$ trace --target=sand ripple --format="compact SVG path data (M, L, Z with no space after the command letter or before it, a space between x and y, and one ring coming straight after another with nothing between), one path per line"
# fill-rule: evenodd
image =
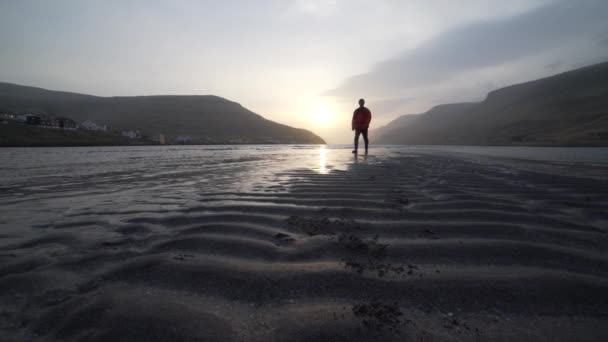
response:
M286 157L227 158L222 169L207 164L204 170L189 170L177 174L114 170L89 188L75 181L44 187L4 185L3 213L14 213L3 224L0 240L0 331L3 340L140 341L239 341L414 340L429 341L458 340L581 341L608 340L608 234L608 181L580 174L580 164L568 175L566 163L559 163L560 174L546 172L549 162L539 169L500 162L493 163L451 154L408 151L346 161L342 169L320 169L285 166ZM231 184L229 177L232 167L236 173L256 174L258 169L277 169L257 178L245 175L237 179L249 185ZM45 203L37 217L27 217L26 203ZM328 154L346 154L343 149Z

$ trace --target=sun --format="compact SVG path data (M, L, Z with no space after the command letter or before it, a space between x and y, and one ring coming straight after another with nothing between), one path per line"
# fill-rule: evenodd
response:
M325 127L329 126L332 122L334 118L333 110L330 104L324 101L322 102L318 102L313 108L311 112L311 119L316 125Z

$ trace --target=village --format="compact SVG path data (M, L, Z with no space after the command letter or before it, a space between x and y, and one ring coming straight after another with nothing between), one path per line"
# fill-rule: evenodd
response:
M75 131L77 130L89 132L93 132L115 134L134 140L139 139L150 140L158 144L163 145L167 144L167 140L164 134L159 134L152 137L145 137L139 130L133 129L114 130L104 124L104 125L88 120L79 123L69 118L63 117L56 117L49 115L43 115L28 113L20 114L0 113L0 123L7 124L12 121L13 122L34 126L45 129L54 129Z
M136 129L115 129L105 124L100 124L89 120L78 122L66 117L57 117L45 114L41 114L25 113L21 114L5 113L0 113L0 124L6 125L10 123L30 126L38 128L53 130L76 131L91 133L96 133L124 137L138 144L163 145L207 145L228 144L232 145L247 144L278 144L282 141L274 137L264 137L253 139L242 137L233 137L222 139L206 136L198 137L194 137L187 135L175 135L170 138L166 135L161 133L151 136L147 135Z

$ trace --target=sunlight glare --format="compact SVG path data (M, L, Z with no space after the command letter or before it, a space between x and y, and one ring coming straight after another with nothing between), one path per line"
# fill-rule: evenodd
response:
M327 152L326 147L327 146L323 145L319 147L319 173L323 174L327 174L329 173L329 169L327 167Z
M326 101L321 101L316 104L312 110L311 118L314 124L321 126L326 127L332 123L334 114L331 105Z

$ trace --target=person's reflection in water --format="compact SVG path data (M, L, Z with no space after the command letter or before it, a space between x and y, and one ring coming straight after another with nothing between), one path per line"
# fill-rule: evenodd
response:
M353 154L354 158L354 163L358 163L360 159L359 160L359 155L355 153ZM362 160L364 161L368 161L367 160L368 155L366 154L362 156Z

